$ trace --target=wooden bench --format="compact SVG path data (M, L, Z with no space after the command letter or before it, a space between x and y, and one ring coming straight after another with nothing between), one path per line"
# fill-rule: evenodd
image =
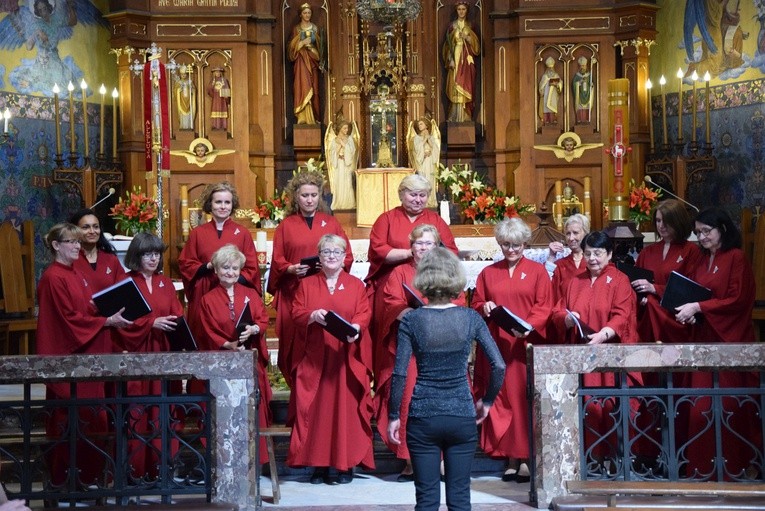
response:
M29 334L36 330L37 319L34 315L35 299L34 252L34 229L32 221L27 220L22 225L23 243L19 242L19 234L11 222L3 222L0 226L0 323L7 325L7 333L2 340L2 355L17 353L22 355L30 354ZM20 333L20 340L17 347L11 347L10 339L16 333Z
M714 511L752 509L765 509L765 484L757 483L650 481L587 480L589 481L566 481L567 492L583 496L576 498L560 498L553 501L553 509L561 511L595 511L612 510L659 511L697 509L714 509Z
M289 437L292 431L292 427L281 427L276 426L272 427L266 428L260 430L260 435L265 437L269 462L270 477L273 497L273 504L278 505L280 498L280 492L277 467L275 455L274 441L274 437Z

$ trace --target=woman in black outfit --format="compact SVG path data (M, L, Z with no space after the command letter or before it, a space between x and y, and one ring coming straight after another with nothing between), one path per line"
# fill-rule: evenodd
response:
M408 413L407 440L413 466L416 495L416 511L436 511L440 505L440 461L444 459L447 507L451 511L470 510L470 474L477 443L477 425L485 419L504 379L505 363L483 319L474 310L449 303L464 289L466 281L464 272L457 257L447 249L437 247L423 257L418 266L413 284L428 300L428 305L411 311L401 320L398 333L398 343L390 397L388 434L391 441L398 445L400 424L399 412L410 358L414 353L417 366L417 378ZM490 384L486 395L474 403L468 379L467 363L473 340L478 342L489 360L491 368Z

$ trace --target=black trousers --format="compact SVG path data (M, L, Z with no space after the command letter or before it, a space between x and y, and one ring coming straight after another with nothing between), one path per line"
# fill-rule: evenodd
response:
M440 504L440 463L443 456L445 469L446 503L449 511L467 511L471 510L470 497L470 475L477 442L477 428L474 417L437 416L423 419L410 416L407 423L407 442L414 472L414 479L416 494L416 502L415 511L437 511Z

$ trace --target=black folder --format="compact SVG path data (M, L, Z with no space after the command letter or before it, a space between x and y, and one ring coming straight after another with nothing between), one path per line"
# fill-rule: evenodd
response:
M254 324L251 314L249 306L249 302L245 303L245 304L236 324L236 337L235 341L239 343L239 338L246 328ZM246 349L250 349L251 343L251 335L243 344Z
M408 306L413 309L416 309L425 305L425 303L412 288L405 283L402 283Z
M347 337L354 337L359 333L354 326L345 319L333 311L329 311L324 317L326 324L323 328L342 342L347 342Z
M300 263L302 265L310 266L305 275L305 277L316 274L320 271L319 267L320 263L320 259L319 256L313 256L311 257L301 258Z
M150 313L152 309L141 293L133 279L129 277L92 295L92 299L101 315L107 317L112 316L125 306L122 317L130 321L137 319Z
M176 326L174 331L167 331L166 333L170 346L170 351L197 351L198 349L197 344L184 316L180 316L175 320Z
M669 278L662 298L660 304L673 315L677 313L675 308L688 303L699 302L708 300L712 298L712 293L710 289L701 285L689 278L675 271L672 271Z
M512 335L514 335L512 329L519 333L523 334L534 330L534 327L524 319L518 316L514 313L504 306L498 306L490 312L490 318L501 328Z
M644 279L651 283L654 283L654 275L653 271L630 264L621 262L617 262L616 267L627 276L631 282L642 279Z
M570 310L566 309L567 313L572 319L574 321L575 325L576 332L579 340L586 343L591 340L587 337L597 332L588 325L575 316Z

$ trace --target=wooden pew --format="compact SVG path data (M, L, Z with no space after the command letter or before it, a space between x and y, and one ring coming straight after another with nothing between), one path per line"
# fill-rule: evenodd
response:
M31 219L23 222L23 244L19 240L18 232L10 222L4 222L0 227L0 284L2 292L0 299L0 324L6 324L10 333L3 345L3 354L8 354L11 349L9 339L15 331L20 333L20 342L18 348L18 354L29 354L29 333L36 330L37 320L34 314L35 298L34 251L34 227Z

